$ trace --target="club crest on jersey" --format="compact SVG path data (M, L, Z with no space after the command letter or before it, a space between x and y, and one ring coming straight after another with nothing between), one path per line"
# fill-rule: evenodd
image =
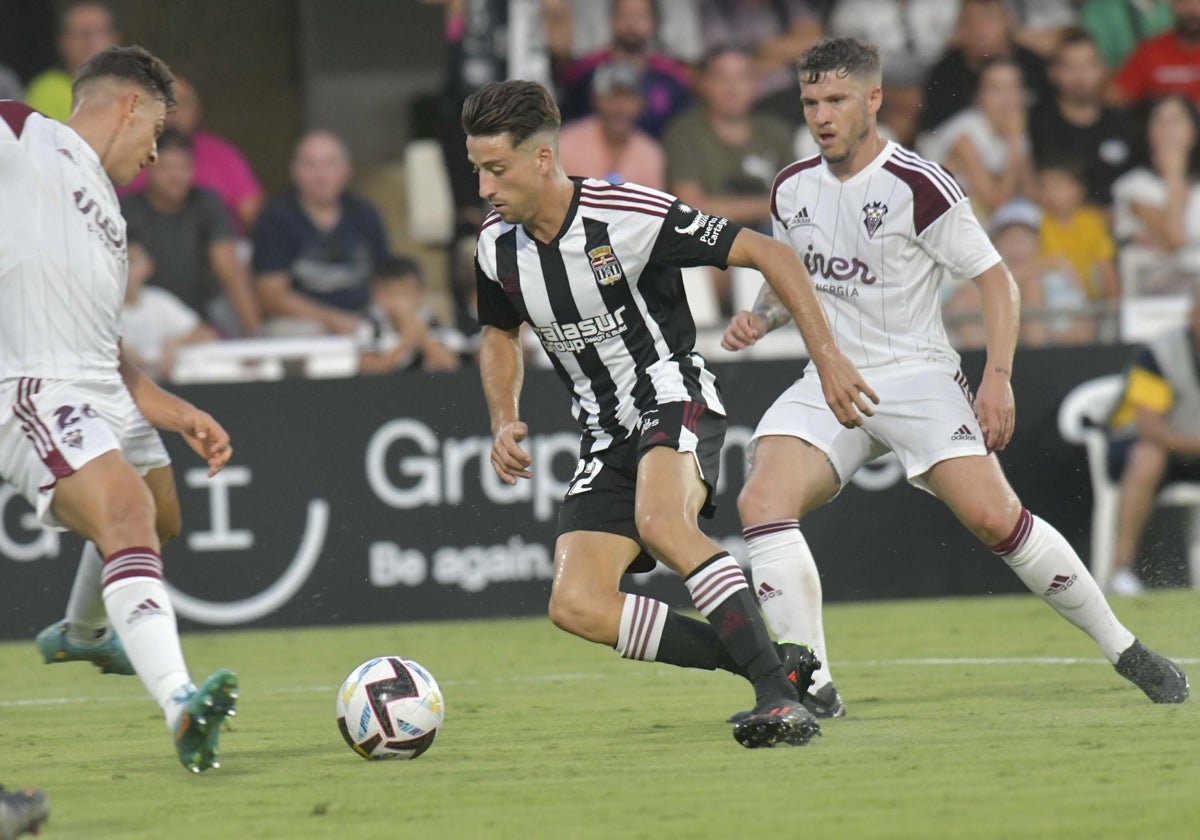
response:
M601 245L586 252L597 283L602 286L607 286L625 278L624 277L621 265L611 246L607 245Z
M882 226L885 216L888 212L889 208L881 202L876 201L866 205L863 208L864 217L863 222L869 237L873 238L878 229Z

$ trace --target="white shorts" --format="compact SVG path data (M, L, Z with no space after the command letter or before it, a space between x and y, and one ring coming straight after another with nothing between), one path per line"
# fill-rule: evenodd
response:
M939 462L958 457L989 454L973 406L973 397L963 373L950 363L923 361L867 370L863 376L881 400L863 426L851 430L842 426L826 403L819 378L813 366L774 402L755 429L754 440L773 435L797 437L810 443L828 456L842 486L867 462L892 450L904 467L910 484L928 490L920 477Z
M57 480L69 476L105 452L117 449L140 474L171 464L159 434L140 413L122 380L102 381L52 380L24 377L0 381L0 478L10 483L35 507L40 521L47 526L63 529L62 523L52 516L50 507Z

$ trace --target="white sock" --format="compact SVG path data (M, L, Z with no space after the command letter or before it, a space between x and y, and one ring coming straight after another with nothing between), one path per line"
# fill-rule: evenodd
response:
M1000 555L1029 589L1040 596L1057 612L1092 638L1109 661L1115 664L1121 653L1134 642L1135 636L1117 620L1097 584L1071 546L1055 528L1023 508L1016 528L1004 542L992 547L993 551Z
M797 518L773 521L746 528L743 535L748 547L754 590L768 625L778 640L810 645L822 665L813 675L813 691L832 681L824 636L822 613L822 590L819 574L811 551L799 528Z
M120 636L129 659L148 691L163 711L169 728L173 729L179 714L177 695L192 686L181 651L175 615L162 579L162 560L154 549L134 547L119 551L105 559L103 569L103 600L112 626Z
M665 603L645 596L626 594L623 605L616 648L617 652L624 658L645 661L656 661L664 627L668 617L669 609Z
M94 645L106 639L109 634L109 623L101 591L101 577L102 559L95 544L89 540L84 546L80 561L67 604L66 619L68 623L67 636L72 643L83 646Z

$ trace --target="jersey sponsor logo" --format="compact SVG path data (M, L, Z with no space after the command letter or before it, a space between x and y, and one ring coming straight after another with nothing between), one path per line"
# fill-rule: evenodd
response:
M548 325L534 328L547 352L581 352L590 346L619 336L628 330L624 317L625 305L613 311L572 323L562 323L555 321Z
M601 245L587 252L591 267L597 283L602 286L611 285L624 278L622 267L611 246L607 245Z
M812 222L805 205L800 210L795 213L787 222L785 226L788 230L797 226L810 225Z
M125 242L121 229L116 220L105 215L95 199L88 195L86 188L81 188L72 193L78 210L88 218L88 228L102 236L103 243L110 252L117 253L124 253Z
M856 257L850 260L837 256L828 256L815 250L810 243L803 260L806 267L811 275L831 280L844 281L858 279L863 285L874 285L878 279L870 273L868 266ZM831 284L816 284L818 288L841 295L847 293L835 291Z
M869 238L873 238L875 234L882 225L889 208L881 202L877 201L868 204L863 207L863 212L864 216L863 223L868 234Z
M696 236L702 243L712 246L716 245L721 232L728 223L727 219L723 217L710 215L697 210L695 217L688 225L674 228L675 232L683 235ZM683 210L686 205L679 205L679 209ZM689 206L688 211L693 210Z

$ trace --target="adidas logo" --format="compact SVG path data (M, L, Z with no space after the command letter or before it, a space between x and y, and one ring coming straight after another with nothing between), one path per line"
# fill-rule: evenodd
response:
M811 224L811 220L808 214L807 208L804 206L795 214L790 218L786 226L789 228L800 225L804 225Z
M768 583L764 582L757 588L757 598L760 604L764 603L772 598L783 595L783 591L773 587Z
M147 598L137 605L130 613L126 619L126 624L130 625L141 619L154 615L166 615L167 611L151 598Z
M1059 594L1065 591L1073 585L1077 578L1075 573L1070 575L1056 575L1052 580L1051 585L1044 591L1044 596L1049 597Z
M733 610L727 610L723 617L720 632L720 639L727 639L741 630L747 625L746 619L740 614Z
M976 436L966 424L962 424L951 436L950 441L977 440Z

